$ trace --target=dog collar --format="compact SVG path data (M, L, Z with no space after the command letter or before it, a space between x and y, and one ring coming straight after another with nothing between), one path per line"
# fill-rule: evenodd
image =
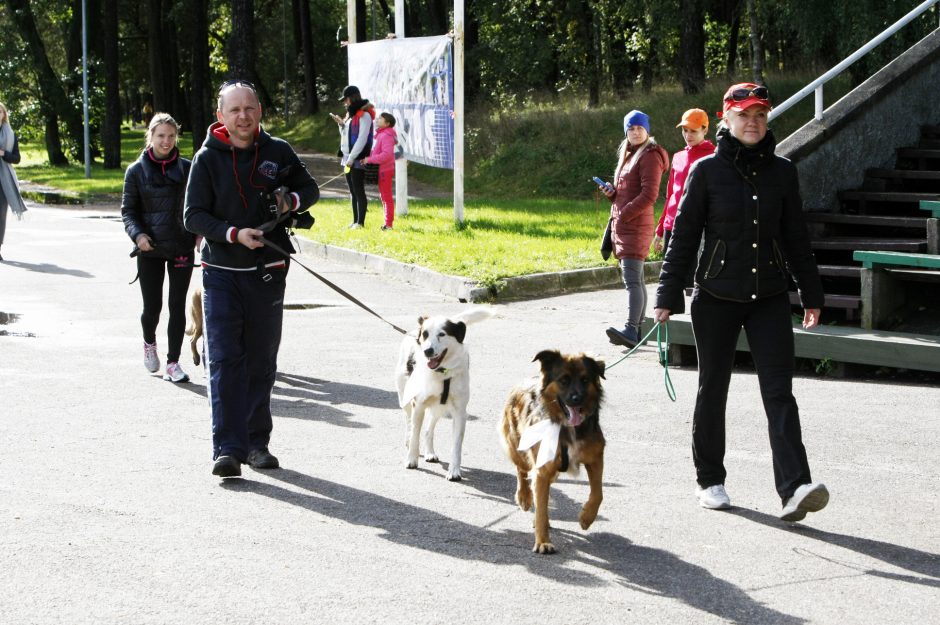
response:
M449 369L442 367L437 368L433 371L446 375L449 373Z

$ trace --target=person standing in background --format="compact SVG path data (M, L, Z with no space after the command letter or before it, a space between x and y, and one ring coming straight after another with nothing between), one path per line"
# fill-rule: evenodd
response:
M7 213L7 206L19 220L27 210L19 189L19 182L15 171L11 165L19 163L21 159L18 140L9 123L8 109L0 102L0 248L4 241ZM0 254L0 261L4 260Z
M331 113L334 121L338 124L341 137L341 162L351 195L353 220L348 227L354 229L363 227L368 205L368 199L365 192L365 170L362 160L370 154L373 143L373 122L375 115L375 109L369 101L362 98L358 87L351 85L344 88L341 100L346 108L346 114L344 118Z
M370 155L364 160L368 164L379 165L378 184L379 191L384 211L385 220L381 230L391 230L393 226L395 211L393 184L395 169L395 147L397 143L397 132L394 128L396 121L393 115L384 111L375 120L376 130L373 148Z

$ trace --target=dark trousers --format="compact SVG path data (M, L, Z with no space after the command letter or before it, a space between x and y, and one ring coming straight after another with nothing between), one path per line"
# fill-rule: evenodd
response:
M692 323L698 357L699 383L693 422L693 456L699 485L703 488L724 483L726 476L723 460L725 452L725 411L737 340L743 326L756 369L765 412L767 417L776 488L782 500L788 499L799 485L811 482L810 471L802 442L798 408L792 393L792 380L794 372L794 345L789 298L785 293L745 303L720 300L696 288L691 306Z
M174 362L179 360L186 322L185 306L187 294L193 270L194 256L191 252L188 256L182 256L174 260L141 256L137 256L138 274L143 303L141 322L144 340L152 344L156 342L156 330L162 310L164 277L169 274L169 289L167 303L169 314L167 329L167 362Z
M267 447L273 426L270 405L277 367L277 355L281 338L286 270L277 269L264 273L257 271L244 272L207 268L203 269L205 331L209 372L209 397L212 416L213 460L222 455L231 455L245 462L250 451Z
M368 201L365 190L365 170L353 167L348 174L345 175L348 187L350 191L353 214L353 222L363 225L366 216Z

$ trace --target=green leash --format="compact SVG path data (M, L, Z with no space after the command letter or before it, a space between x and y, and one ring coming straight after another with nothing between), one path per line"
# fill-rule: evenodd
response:
M676 401L676 395L669 372L668 363L669 332L667 323L656 322L649 332L641 339L637 342L636 346L629 351L621 359L606 367L606 371L619 364L647 342L655 330L657 334L656 340L660 364L664 367L664 383L668 397L674 402Z

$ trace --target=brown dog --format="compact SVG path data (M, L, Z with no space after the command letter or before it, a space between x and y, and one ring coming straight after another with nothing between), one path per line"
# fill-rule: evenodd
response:
M197 346L198 340L204 335L204 325L202 297L203 293L201 287L197 287L190 296L189 316L190 322L184 333L190 336L190 344L194 364L198 366L201 362L201 357L200 352Z
M601 383L605 370L605 363L585 355L564 355L554 349L538 352L534 359L541 362L541 377L513 390L506 404L500 424L501 441L509 457L517 467L518 486L515 498L521 509L528 512L533 503L533 495L528 480L528 473L535 468L535 539L534 552L545 554L557 551L549 539L549 521L548 516L549 488L560 472L570 471L577 475L579 465L584 464L590 484L590 495L579 516L581 529L588 529L596 518L602 499L603 458L605 442L599 423L599 410L603 393ZM531 446L533 432L537 432L540 439ZM530 428L534 428L528 437L524 434ZM519 451L520 443L529 449Z

